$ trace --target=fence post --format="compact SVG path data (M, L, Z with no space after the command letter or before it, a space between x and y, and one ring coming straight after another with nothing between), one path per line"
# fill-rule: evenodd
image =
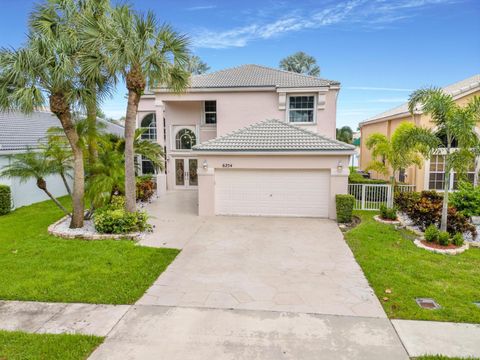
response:
M393 208L393 193L394 193L393 189L393 185L389 185L387 189L387 207L391 208L392 206Z
M365 188L366 184L361 184L362 189L361 192L362 190L361 203L361 210L364 210L365 208Z

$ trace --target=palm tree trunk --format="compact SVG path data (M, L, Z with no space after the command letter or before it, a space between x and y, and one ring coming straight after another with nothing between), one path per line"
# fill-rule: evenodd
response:
M70 228L79 228L83 227L84 213L84 166L83 151L79 143L79 136L72 118L69 104L62 93L58 94L52 94L50 97L50 106L51 110L59 119L61 123L72 150L74 158L74 181L72 201L73 203L73 212L70 225Z
M440 230L443 231L447 231L448 211L448 200L450 188L450 172L451 174L450 164L448 164L450 152L450 140L447 136L447 152L445 158L445 170L444 187L444 191L442 209L441 223Z
M64 173L62 171L60 174L61 177L68 194L69 194L70 197L72 197L72 193L69 185Z
M139 94L133 90L129 90L126 116L125 121L125 191L126 203L125 208L127 212L136 212L136 186L135 182L134 145L134 140L136 124L136 115L140 98Z
M97 115L96 94L95 89L92 89L92 95L93 99L91 103L87 105L87 117L88 135L88 139L89 163L91 167L97 160L98 158L98 150L96 142L96 129Z
M66 215L71 216L71 215L65 207L49 192L46 186L46 182L43 178L39 178L38 180L37 178L37 187L46 193L49 198L63 211Z

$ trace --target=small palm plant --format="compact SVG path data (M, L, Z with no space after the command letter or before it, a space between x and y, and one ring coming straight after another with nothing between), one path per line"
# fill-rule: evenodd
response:
M424 157L428 157L431 152L438 144L437 139L430 136L429 130L415 126L413 123L405 122L400 125L395 131L390 139L380 133L374 133L367 139L366 144L367 148L373 152L371 154L373 159L367 167L367 170L374 170L386 176L391 175L391 183L394 188L396 181L396 177L399 171L414 165L421 167Z
M36 152L30 149L26 153L18 154L12 156L10 164L4 167L0 175L9 178L16 178L20 180L20 182L24 183L31 179L35 179L37 187L43 191L65 214L70 216L70 213L66 209L50 192L47 187L46 177L57 172L56 164L49 159L44 152Z

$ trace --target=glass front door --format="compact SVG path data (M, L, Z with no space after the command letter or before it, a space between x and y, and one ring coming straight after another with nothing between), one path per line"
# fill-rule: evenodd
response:
M193 188L198 186L198 180L197 167L198 163L197 159L187 158L176 158L175 161L175 184L177 188Z

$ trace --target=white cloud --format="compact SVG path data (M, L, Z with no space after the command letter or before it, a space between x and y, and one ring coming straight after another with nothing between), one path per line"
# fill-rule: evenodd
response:
M203 5L201 6L195 6L186 8L187 11L199 11L204 10L213 9L217 7L216 5Z
M197 31L197 35L193 37L193 45L200 48L216 48L243 47L252 41L260 39L267 39L284 34L309 29L316 29L328 26L348 24L353 24L367 28L378 29L382 27L416 15L415 11L428 6L448 3L452 3L458 0L398 0L394 1L386 0L350 0L338 3L334 3L320 9L311 9L306 13L300 13L298 9L292 9L289 15L283 15L268 21L264 19L250 22L249 24L231 29L220 31L209 29L201 29ZM285 9L281 9L282 13L285 14ZM197 9L204 8L198 5Z

